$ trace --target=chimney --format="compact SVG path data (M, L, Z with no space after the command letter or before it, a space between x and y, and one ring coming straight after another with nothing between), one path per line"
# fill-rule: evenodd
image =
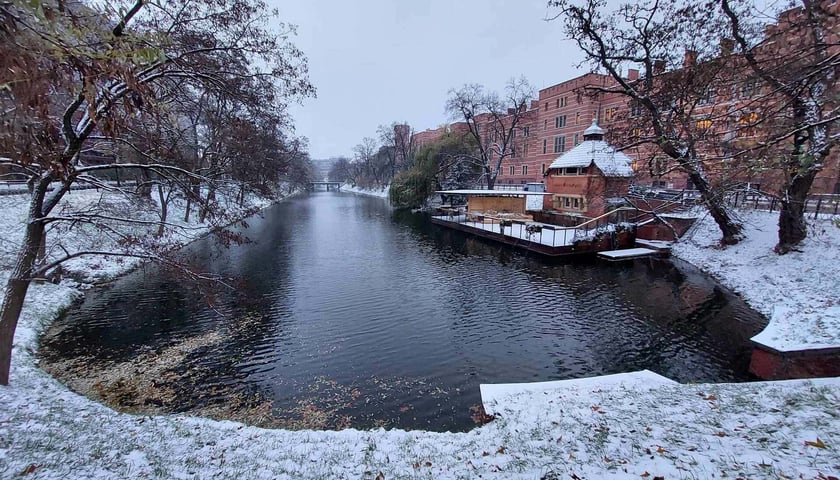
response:
M685 50L683 67L685 68L690 67L696 65L697 58L698 54L696 50Z
M639 70L637 69L628 69L628 80L633 81L635 81L639 79Z
M660 74L665 72L666 64L665 60L659 59L653 61L653 74L655 75Z

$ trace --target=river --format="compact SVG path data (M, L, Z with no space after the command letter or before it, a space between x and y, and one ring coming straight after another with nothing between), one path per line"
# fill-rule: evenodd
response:
M470 407L480 403L479 384L554 380L648 369L682 382L748 381L749 340L767 321L706 275L680 260L639 260L615 264L589 258L549 261L432 225L425 215L392 210L383 199L328 192L289 199L250 219L243 231L252 242L226 247L208 237L183 249L184 261L228 277L235 290L193 285L175 273L150 266L125 276L106 288L96 289L54 323L42 339L41 356L44 367L78 391L130 412L185 412L291 428L418 428L442 431L471 428Z

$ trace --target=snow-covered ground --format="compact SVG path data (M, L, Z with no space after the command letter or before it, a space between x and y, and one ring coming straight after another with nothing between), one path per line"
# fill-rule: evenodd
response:
M715 277L723 284L740 294L751 307L764 314L771 320L769 326L753 339L778 351L791 351L807 349L840 347L840 228L829 219L809 220L809 234L800 251L780 256L772 252L777 240L778 214L757 210L738 212L745 225L746 239L737 245L722 249L716 246L721 234L710 217L704 217L672 251L675 255L688 261Z
M341 191L346 192L354 193L362 195L373 196L381 198L388 199L389 197L389 191L390 185L385 186L381 188L377 188L367 189L353 186L346 183L341 186Z
M654 384L645 378L618 382L610 379L569 382L555 388L498 391L490 406L497 420L467 433L437 433L420 431L346 430L337 432L266 430L237 423L177 415L141 416L123 414L73 393L36 366L37 334L79 294L78 285L67 280L59 284L34 284L27 299L15 340L11 386L0 388L0 478L110 479L138 478L417 479L495 478L500 479L621 478L831 478L840 472L840 379L742 384L700 385ZM23 214L15 205L0 205L1 266L6 269ZM126 265L100 267L115 271L130 268Z

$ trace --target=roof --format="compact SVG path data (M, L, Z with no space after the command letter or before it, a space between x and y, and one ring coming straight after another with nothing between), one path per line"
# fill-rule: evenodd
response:
M526 191L522 190L480 190L482 189L470 190L465 189L463 190L453 190L437 191L434 193L452 195L490 196L537 196L552 195L551 193Z
M633 175L632 165L633 161L629 156L616 150L606 142L602 140L586 140L554 160L548 168L551 169L581 167L587 167L593 163L608 177L628 177Z
M588 136L597 135L601 135L601 140L606 133L606 131L597 124L597 119L593 119L592 123L583 133L585 139Z

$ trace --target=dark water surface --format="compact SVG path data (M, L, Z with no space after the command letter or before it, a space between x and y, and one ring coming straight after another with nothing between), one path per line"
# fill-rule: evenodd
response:
M124 362L215 331L214 340L191 350L170 370L179 373L177 402L166 406L173 411L189 411L228 401L232 391L271 400L276 417L325 415L325 426L425 428L435 430L465 430L471 426L469 407L480 403L479 383L543 381L648 369L682 382L748 381L749 337L758 332L767 321L705 275L681 261L640 260L615 264L585 258L553 263L434 226L422 215L392 211L383 200L336 193L319 193L282 202L251 221L246 233L255 242L226 249L207 238L185 249L185 256L205 268L239 279L236 292L210 292L213 308L203 299L209 295L154 267L128 274L109 289L94 291L56 323L44 339L42 353L45 363L83 356L95 371L97 363Z

